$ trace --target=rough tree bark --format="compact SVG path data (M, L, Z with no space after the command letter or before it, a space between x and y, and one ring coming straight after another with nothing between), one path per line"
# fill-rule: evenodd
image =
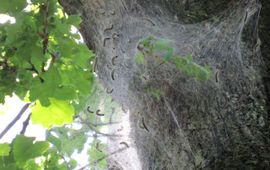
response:
M266 169L270 169L270 132L269 128L270 118L269 112L270 82L269 72L270 60L270 48L269 44L270 32L270 1L266 0L259 1L253 0L169 0L70 0L58 0L69 14L79 13L82 17L81 32L89 48L95 51L97 58L96 70L105 88L114 89L112 95L117 101L130 109L133 133L140 158L142 162L142 169ZM165 65L150 73L147 81L140 79L141 68L134 61L137 43L148 35L152 35L173 40L173 45L178 55L184 55L192 53L194 60L198 63L207 65L213 70L213 75L207 83L200 83L184 75ZM148 86L162 91L161 99L157 99L145 92Z

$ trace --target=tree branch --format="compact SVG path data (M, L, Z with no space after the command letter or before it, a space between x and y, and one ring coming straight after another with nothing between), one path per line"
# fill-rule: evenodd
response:
M26 68L26 70L32 71L37 74L37 75L41 82L42 84L44 81L44 80L41 76L40 78L40 74L37 70L34 65L31 61L28 61L28 62L31 66L31 68Z
M8 125L1 133L0 136L0 141L2 138L13 126L21 117L25 111L26 111L30 104L31 103L28 103L24 105L22 109L21 109L19 113Z
M92 162L80 168L79 170L83 170L91 165L95 164L93 165L95 165L101 161L115 154L123 151L127 149L129 147L125 147L121 148L106 155L105 155L98 159L93 161L90 161Z
M122 137L122 135L114 134L107 134L99 131L94 128L96 127L93 127L93 126L89 124L85 124L88 128L97 134L108 137Z
M23 123L23 125L22 129L20 133L21 134L23 135L25 133L26 129L29 124L29 123L31 116L32 113L30 113L27 118Z
M96 124L92 123L93 122L78 120L80 121L74 121L74 123L85 124L90 124L90 125L95 127L104 126L109 126L115 124L119 124L122 122L111 122L97 123Z

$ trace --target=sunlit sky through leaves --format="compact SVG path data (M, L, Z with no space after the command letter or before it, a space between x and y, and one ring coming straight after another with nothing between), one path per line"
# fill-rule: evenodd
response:
M0 104L0 132L2 132L7 126L16 116L20 111L21 109L25 104L26 103L22 101L16 96L9 97L7 96L5 100L5 104ZM6 134L1 140L0 143L2 143L6 142L10 143L15 136L21 131L23 124L23 123L27 118L30 113L30 112L29 108L23 115L20 119ZM36 137L37 140L44 140L45 138L45 130L39 125L34 125L30 122L29 126L27 128L25 136L31 136ZM0 24L7 22L15 23L15 19L14 18L7 15L1 14L0 15Z
M6 97L5 104L1 104L0 107L0 131L2 132L7 126L17 115L25 104L26 103L22 101L16 96L12 96L14 97ZM19 134L22 129L23 123L27 118L30 113L30 109L27 109L27 110L19 120L6 134L1 140L0 143L2 143L6 142L10 143L14 137L18 134ZM27 136L36 137L37 140L44 140L45 138L45 129L41 127L43 126L38 125L34 125L30 122L26 130L25 136L26 135Z
M5 102L4 104L0 104L0 132L2 132L14 118L15 118L26 103L21 100L20 98L15 95L13 96L8 96L5 98ZM19 134L23 127L23 123L27 118L31 112L29 108L28 108L24 114L22 116L12 127L3 137L0 141L0 143L11 143L17 134ZM35 137L36 141L41 141L45 140L45 135L46 129L45 129L40 125L32 124L32 122L30 121L25 133L25 136L31 137ZM84 150L79 154L75 151L71 158L73 158L78 161L79 165L83 166L87 164L88 164L88 160L87 151L89 147L90 140L88 140L85 145ZM14 18L4 14L0 14L0 24L2 24L7 22L14 23L16 22ZM75 32L79 31L74 27L73 26L71 32L75 33ZM81 38L80 42L83 42L82 38Z

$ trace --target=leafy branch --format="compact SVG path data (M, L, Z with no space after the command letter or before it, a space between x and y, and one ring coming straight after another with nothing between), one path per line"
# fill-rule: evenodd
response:
M23 136L30 121L36 124L40 124L46 128L51 128L56 125L60 126L72 122L75 114L81 111L84 107L91 92L94 76L91 69L91 62L94 58L94 54L88 49L86 45L78 42L80 36L76 33L71 33L71 26L79 27L81 20L78 15L66 15L57 0L32 0L28 2L25 0L1 0L0 13L7 14L15 18L16 22L0 24L0 103L4 102L5 96L17 95L23 100L28 102L14 119L4 130L0 135L0 140L21 117L32 102L36 104L31 106L31 113L24 122L20 134L13 140L11 144L0 145L6 150L2 153L0 150L0 169L29 169L29 166L40 167L36 169L61 169L65 168L72 169L76 167L76 162L65 159L61 149L54 147L50 147L48 140L35 142L33 138ZM34 161L39 157L43 157L45 162L39 164ZM86 142L86 137L80 136L81 143ZM24 155L26 151L30 154ZM50 143L57 144L50 141Z

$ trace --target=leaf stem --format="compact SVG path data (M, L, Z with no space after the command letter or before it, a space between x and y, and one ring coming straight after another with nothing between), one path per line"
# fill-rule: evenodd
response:
M40 78L40 74L37 70L34 65L30 60L29 63L31 66L31 68L27 68L26 70L32 71L37 74L37 75L41 82L42 84L44 81L44 80L41 76Z

